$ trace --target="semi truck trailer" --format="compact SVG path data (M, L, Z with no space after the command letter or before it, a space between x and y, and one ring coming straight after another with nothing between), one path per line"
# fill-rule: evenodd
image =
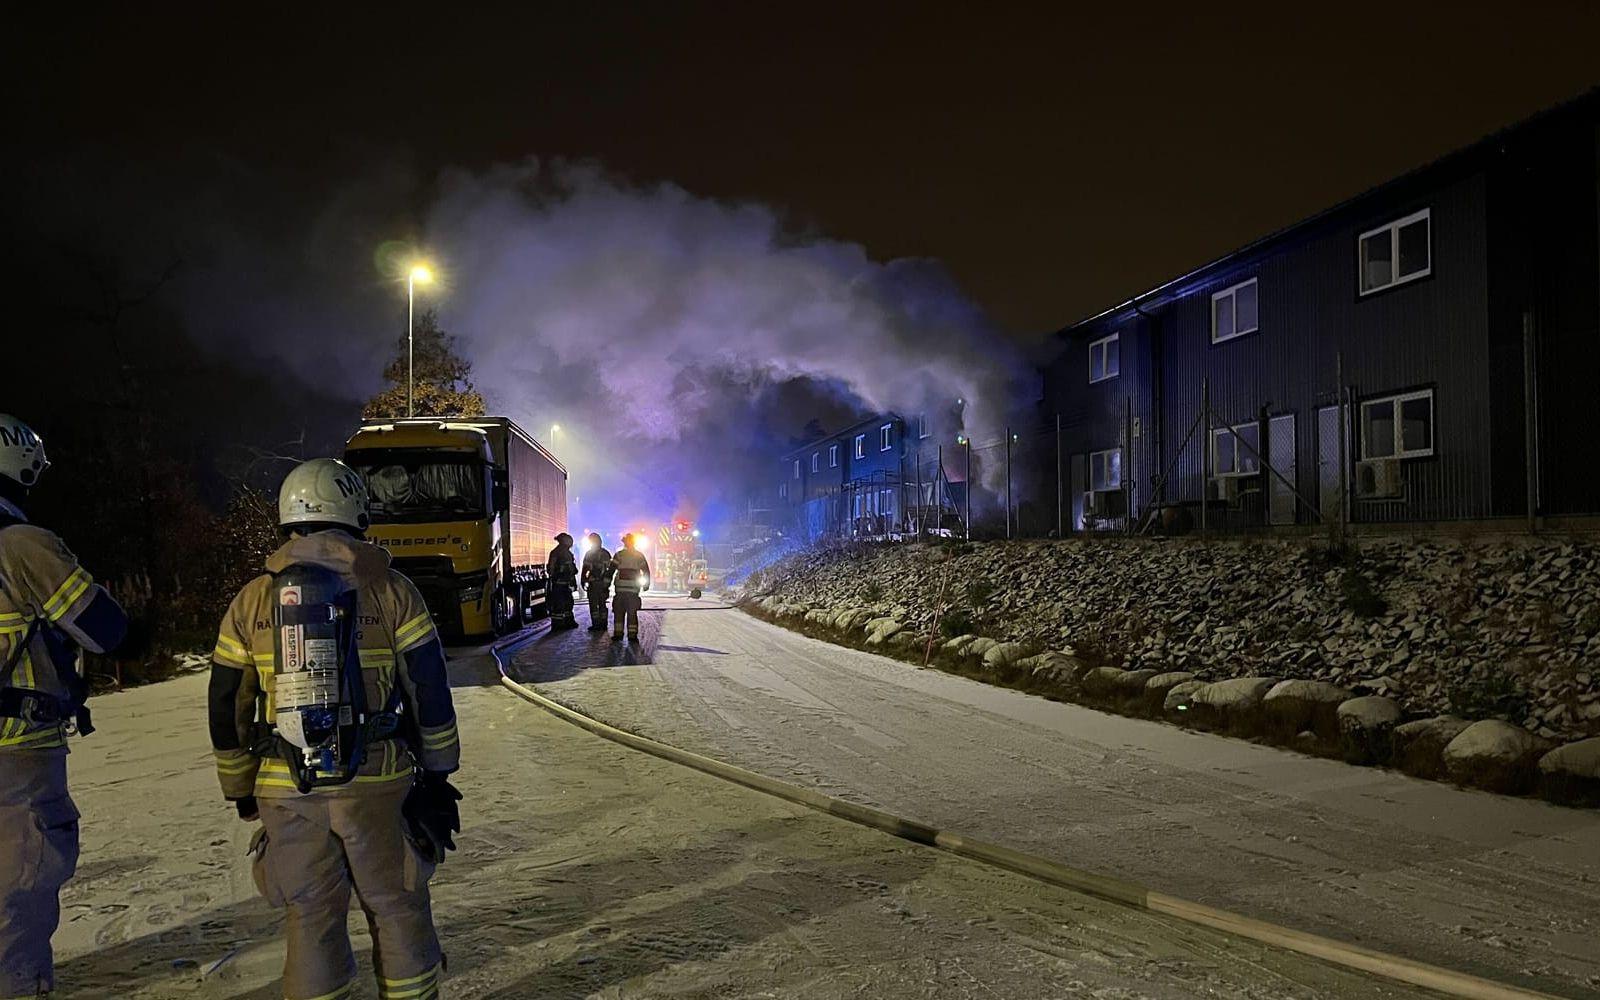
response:
M345 461L366 478L371 500L369 539L390 551L394 567L417 584L441 633L451 637L504 634L547 612L546 556L557 533L567 530L567 470L552 453L505 416L469 418L407 418L365 423L346 443Z

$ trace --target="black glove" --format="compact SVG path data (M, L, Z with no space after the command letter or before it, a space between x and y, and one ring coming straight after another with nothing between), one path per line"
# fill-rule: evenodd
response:
M256 798L252 795L241 798L233 801L240 819L247 822L259 820L259 811Z
M446 851L457 849L451 834L461 830L458 804L462 797L461 793L450 784L446 774L437 772L423 772L403 803L402 812L408 824L412 838L417 847L436 864L443 862Z

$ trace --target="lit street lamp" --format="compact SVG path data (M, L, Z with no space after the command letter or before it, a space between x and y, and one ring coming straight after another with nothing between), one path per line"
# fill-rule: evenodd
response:
M407 278L408 298L408 368L407 391L407 417L414 416L414 292L416 283L427 284L432 280L431 271L425 265L416 264L409 270Z

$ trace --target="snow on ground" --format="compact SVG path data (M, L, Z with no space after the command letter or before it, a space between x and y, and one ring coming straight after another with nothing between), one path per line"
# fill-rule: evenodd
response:
M1600 980L1600 814L1472 791L1057 703L809 639L705 601L654 599L644 647L621 655L582 631L551 636L518 653L515 670L545 693L617 725L844 797L1179 895L1398 954L1566 995L1594 996Z
M1399 987L989 869L838 821L615 746L552 718L491 683L494 670L481 656L453 663L465 754L462 846L436 878L436 914L452 964L447 995L453 998L1062 998L1376 998L1420 995ZM75 795L84 814L84 855L79 877L65 891L65 923L57 938L63 998L273 998L282 955L280 917L255 896L244 851L250 831L219 798L207 748L203 677L193 676L97 700L100 732L78 744L71 761ZM648 652L570 632L545 645L581 642L580 663L617 664L616 683ZM371 943L352 919L363 963ZM673 644L651 627L656 653Z

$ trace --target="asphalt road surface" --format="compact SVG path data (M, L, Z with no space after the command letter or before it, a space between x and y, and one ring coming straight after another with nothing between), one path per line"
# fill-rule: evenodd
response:
M643 642L630 646L582 629L543 635L518 651L511 669L544 693L615 725L833 794L1178 895L1401 955L1567 996L1594 996L1600 989L1600 814L1478 793L1048 701L802 637L714 602L648 597Z

